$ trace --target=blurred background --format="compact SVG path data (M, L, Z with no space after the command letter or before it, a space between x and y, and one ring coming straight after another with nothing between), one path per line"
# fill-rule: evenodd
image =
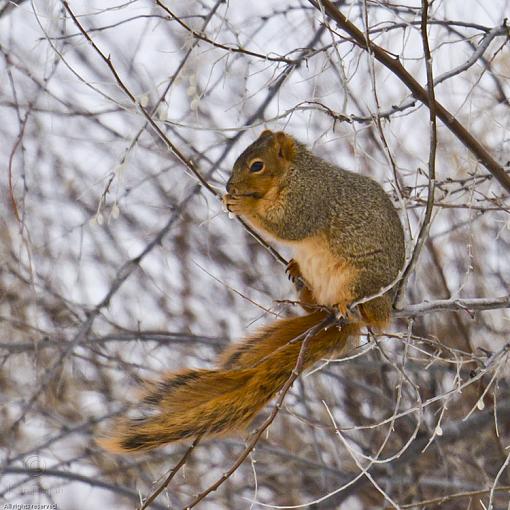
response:
M282 264L235 219L229 219L213 190L221 194L236 156L266 128L287 130L328 161L376 179L392 197L406 228L409 256L413 251L426 210L429 189L430 111L412 96L402 81L356 44L316 5L302 0L245 2L164 0L0 1L0 20L0 303L1 503L64 509L137 508L190 446L177 444L146 455L122 458L105 453L94 442L136 398L140 381L179 367L208 367L221 347L279 316L301 312L278 300L296 299ZM508 360L510 207L508 193L461 142L438 120L434 205L422 252L403 290L400 318L377 338L367 334L341 359L328 361L295 383L274 423L239 469L198 505L210 509L299 508L507 508L510 498L510 409ZM510 56L505 18L510 15L509 0L435 0L429 7L428 33L437 100L507 169L510 164ZM420 1L355 0L335 2L340 11L395 58L425 87L427 82L421 28L422 6ZM245 448L248 434L201 444L152 508L184 508L223 474ZM170 149L163 136L195 166L211 188L206 189ZM462 306L466 298L486 299L485 305ZM413 303L425 306L422 315L409 312ZM272 410L269 405L250 430ZM275 245L283 258L291 255Z

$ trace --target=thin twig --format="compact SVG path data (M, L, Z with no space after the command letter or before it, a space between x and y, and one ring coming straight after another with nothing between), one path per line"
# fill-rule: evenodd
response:
M336 23L352 37L357 45L366 50L370 50L374 54L375 58L400 79L411 91L414 97L430 108L431 104L428 93L401 63L399 59L392 56L384 49L371 41L367 42L364 33L360 30L341 13L330 0L308 0L313 5L318 9L323 8L327 15L336 21ZM510 192L510 177L503 167L475 137L439 102L435 100L434 105L437 115L456 137L466 146L497 180L506 191Z
M411 274L414 270L418 262L421 253L429 232L434 204L434 196L436 176L435 168L436 162L437 140L436 101L435 97L433 73L432 66L432 57L429 44L427 32L428 12L428 0L422 0L421 34L426 68L427 80L427 92L428 96L430 128L429 143L428 186L428 191L426 207L424 217L411 258L398 285L397 290L396 301L397 305L402 302L407 282Z
M491 489L479 489L481 490L470 491L466 491L434 498L426 500L419 501L412 503L401 505L400 504L400 508L404 509L409 508L414 508L441 505L457 499L466 498L472 498L476 496L481 496L486 495L490 493ZM510 486L503 486L494 489L495 491L500 492L510 492Z
M191 34L195 39L203 41L217 48L225 50L232 53L238 53L243 54L261 59L265 61L282 62L289 64L297 64L299 60L284 58L286 57L274 57L258 53L239 47L225 45L212 40L203 33L198 32L186 24L186 23L159 0L155 0L156 4L160 6L166 13L182 27Z
M199 435L193 442L192 444L186 451L179 461L170 472L166 479L164 481L142 504L139 508L139 510L144 510L150 506L161 493L170 483L180 469L186 462L189 457L202 438L202 435Z

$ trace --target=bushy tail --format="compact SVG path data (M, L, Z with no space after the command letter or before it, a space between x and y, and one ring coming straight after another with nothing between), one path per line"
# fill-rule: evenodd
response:
M203 435L210 436L226 434L246 427L260 410L284 385L295 367L303 339L310 330L327 318L326 312L315 312L306 316L279 320L238 344L227 349L218 359L218 368L213 370L191 369L169 374L159 382L148 385L146 393L140 404L148 408L148 412L141 418L126 418L118 424L112 437L97 441L103 448L116 453L127 453L148 450L165 444ZM307 368L319 360L343 349L348 338L359 333L359 324L347 323L340 330L335 326L318 330L310 340L305 354L304 367Z

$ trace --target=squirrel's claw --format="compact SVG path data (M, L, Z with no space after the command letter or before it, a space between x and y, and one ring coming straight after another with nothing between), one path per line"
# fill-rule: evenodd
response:
M344 325L347 321L352 322L360 322L363 320L360 312L358 306L351 307L350 305L341 304L337 305L337 309L335 314L336 318L340 325Z
M305 288L305 283L299 267L298 263L295 259L291 259L287 265L285 271L289 279L294 285L297 291L300 292Z
M287 273L289 280L293 283L295 283L301 276L299 265L295 259L291 259L287 265L285 271Z
M347 307L339 304L335 312L335 318L337 322L338 325L340 326L344 325L347 321L348 314L348 310Z

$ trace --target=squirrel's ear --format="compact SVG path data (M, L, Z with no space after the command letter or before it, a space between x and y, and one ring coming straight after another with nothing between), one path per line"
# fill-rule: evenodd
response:
M259 139L274 135L273 134L273 132L271 130L267 129L260 134Z
M295 154L295 150L296 148L294 139L283 132L276 132L275 137L278 149L278 156L287 160L288 161L293 161Z

